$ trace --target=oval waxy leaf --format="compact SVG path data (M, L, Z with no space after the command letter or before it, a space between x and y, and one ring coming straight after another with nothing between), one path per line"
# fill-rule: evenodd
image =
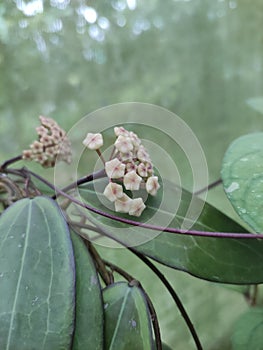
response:
M239 321L236 322L232 338L232 342L233 350L246 350L250 349L257 350L261 350L263 342L263 308L259 307L255 307L250 309L237 320Z
M92 259L87 249L82 241L75 232L71 231L71 237L73 245L76 270L76 314L75 327L72 350L90 349L99 350L103 350L103 325L104 321L103 310L103 305L100 285L95 267L94 266Z
M119 282L109 286L103 290L103 294L105 315L105 348L109 350L150 350L154 349L153 344L151 325L150 316L145 298L142 291L136 286L130 285L125 282Z
M263 209L263 133L255 133L243 136L234 141L227 150L223 160L222 169L222 176L224 188L227 195L233 206L241 218L253 228L257 232L263 232L263 217L262 213Z
M86 216L107 235L120 241L127 245L134 244L136 250L170 267L185 271L197 277L217 282L236 284L254 284L263 282L263 240L201 237L163 232L154 231L121 223L86 210ZM162 200L161 193L154 197L149 198L146 203L147 207L142 216L135 219L138 221L162 226L163 221L170 224L165 227L180 228L188 210L189 204L192 200L192 206L196 206L198 211L201 205L203 209L198 219L193 224L192 229L202 231L229 232L245 232L245 229L215 208L184 190L178 190L175 184L165 181L166 190L165 203L159 211L159 204ZM91 185L87 185L79 191L84 199L91 205L113 215L117 214L106 207L100 199L100 194L94 190ZM149 240L136 246L137 238L143 236ZM178 210L174 211L176 201L180 201ZM129 219L130 216L117 215ZM154 221L156 211L158 220Z
M50 199L43 197L37 197L33 199L23 199L17 202L7 209L0 217L0 350L28 350L43 349L47 350L70 349L71 339L73 331L75 300L74 287L75 283L74 262L72 246L67 225L56 203Z

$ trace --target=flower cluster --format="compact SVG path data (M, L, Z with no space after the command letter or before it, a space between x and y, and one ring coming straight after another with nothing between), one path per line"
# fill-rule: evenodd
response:
M22 158L25 160L33 160L39 163L44 167L54 167L56 161L64 161L70 164L71 160L71 145L66 135L66 133L53 119L42 116L39 117L42 126L37 127L36 129L38 136L38 140L36 140L30 145L30 149L23 151Z
M142 144L140 139L134 132L126 130L124 127L115 127L114 130L116 137L113 154L109 161L105 161L105 171L109 181L103 193L107 199L114 203L116 213L117 212L127 213L134 216L140 216L143 211L146 207L141 197L131 199L123 190L132 191L137 191L143 187L149 194L155 196L160 186L158 182L158 177L154 175L153 165L147 150ZM88 133L83 143L87 148L97 151L100 156L101 154L99 150L103 143L102 135L98 133L96 134Z

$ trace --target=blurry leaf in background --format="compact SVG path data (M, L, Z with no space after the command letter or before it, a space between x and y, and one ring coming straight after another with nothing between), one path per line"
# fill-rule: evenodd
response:
M253 97L255 98L250 98L246 101L248 105L254 109L258 112L262 114L263 114L263 97Z
M262 205L263 191L263 133L255 133L243 136L234 141L229 147L224 157L222 167L222 176L225 192L240 217L247 223L257 232L263 233L263 219L262 215L263 203Z
M263 308L259 307L255 307L250 309L239 318L235 325L234 334L233 332L232 340L233 350L246 350L250 349L257 350L261 350L263 345Z
M262 1L254 0L253 5L243 0L237 2L200 0L192 1L167 1L165 7L161 0L150 3L146 1L135 2L132 8L125 0L93 3L52 0L43 4L40 0L27 3L19 1L1 3L0 14L3 29L0 41L0 108L1 114L0 127L1 139L0 156L15 154L29 142L35 118L40 114L46 114L54 118L67 130L84 115L103 106L118 102L139 101L157 104L172 110L185 120L198 136L208 158L211 178L218 176L221 158L228 143L237 136L260 128L261 123L256 112L245 103L251 96L260 96L262 89L262 33L258 30L263 20Z

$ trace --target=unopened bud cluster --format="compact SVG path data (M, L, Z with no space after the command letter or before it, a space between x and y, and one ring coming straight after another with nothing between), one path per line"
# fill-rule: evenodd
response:
M158 182L158 177L154 175L153 165L147 150L142 144L140 139L134 132L126 130L124 127L115 127L114 130L116 136L116 140L114 144L114 150L113 155L109 161L105 162L105 171L109 180L109 182L103 193L111 202L114 202L115 210L117 212L127 213L134 216L140 216L143 211L146 207L141 197L133 199L128 196L123 190L137 191L141 188L144 188L149 194L155 196L160 186ZM83 143L88 148L92 150L97 150L98 154L100 154L99 148L103 146L103 139L102 135L98 133L96 134L88 133Z
M24 151L22 156L24 160L33 160L39 163L44 167L54 167L56 161L64 161L70 164L71 160L71 145L66 135L66 133L53 119L42 116L39 117L42 126L37 127L36 129L38 136L38 140L36 140L30 145L30 149Z

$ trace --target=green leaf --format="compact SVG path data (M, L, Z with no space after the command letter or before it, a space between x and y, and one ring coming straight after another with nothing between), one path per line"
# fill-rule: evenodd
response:
M87 217L108 235L119 240L125 244L134 246L140 242L146 242L135 246L136 250L170 267L185 271L195 276L212 281L236 284L248 284L261 283L263 279L263 241L249 239L230 239L203 237L195 237L188 235L182 235L164 232L160 232L132 226L109 219L96 214L85 211ZM196 230L231 232L245 232L245 229L210 205L195 197L185 190L181 190L166 180L163 184L164 194L158 193L157 197L152 197L147 200L147 208L141 217L135 220L157 225L164 225L180 229L186 215L189 217L188 210L191 201L196 211L203 207L202 213L193 224L192 228ZM80 190L81 195L90 205L109 213L117 215L104 205L105 201L99 192L99 188L104 189L105 184L100 186L95 185L95 191L91 184ZM130 216L118 215L130 219ZM163 208L159 209L161 202ZM188 219L187 224L192 220Z
M254 307L241 316L239 320L236 323L232 339L233 350L246 350L250 349L257 350L262 350L263 340L263 308L258 307Z
M95 267L94 266L92 259L86 247L76 233L71 232L71 237L73 245L76 269L76 317L73 344L72 350L90 349L99 350L103 350L103 306L100 285Z
M224 157L222 168L222 177L225 191L233 206L241 218L253 228L257 232L263 232L263 218L262 214L263 206L263 133L256 133L243 136L233 142L228 149Z
M166 344L162 342L162 350L171 350L173 349ZM154 349L156 350L156 345L154 345Z
M153 349L153 341L152 336L150 316L145 298L141 290L136 286L129 285L125 282L120 282L111 285L104 289L103 294L105 314L105 333L106 349L113 350L144 350Z
M246 103L252 108L258 112L262 113L263 115L263 97L253 97L255 98L250 98L246 100Z
M74 286L75 282L73 253L68 228L59 208L54 201L43 197L37 197L33 199L22 199L7 209L0 218L0 350L11 350L16 349L23 350L44 349L48 350L69 349L73 332L74 310Z

